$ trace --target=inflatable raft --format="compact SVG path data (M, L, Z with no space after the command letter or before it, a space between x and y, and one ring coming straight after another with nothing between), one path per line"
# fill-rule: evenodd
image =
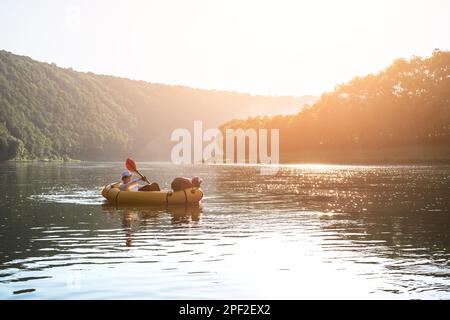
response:
M113 183L103 187L102 196L108 200L111 203L118 205L126 204L127 205L190 205L199 204L199 203L203 196L202 190L198 188L191 188L180 191L123 191L119 190L120 183Z

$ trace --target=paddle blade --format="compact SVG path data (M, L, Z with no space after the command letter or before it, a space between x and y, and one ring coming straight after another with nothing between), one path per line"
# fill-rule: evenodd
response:
M136 164L134 160L130 158L127 158L125 164L126 168L130 171L132 172L136 172L137 171Z

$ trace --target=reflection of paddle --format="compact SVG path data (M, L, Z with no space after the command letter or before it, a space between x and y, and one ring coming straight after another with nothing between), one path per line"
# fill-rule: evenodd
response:
M141 178L145 178L144 177L137 169L136 164L134 160L130 158L127 158L125 164L126 167L129 171L137 173ZM146 177L144 181L150 184Z

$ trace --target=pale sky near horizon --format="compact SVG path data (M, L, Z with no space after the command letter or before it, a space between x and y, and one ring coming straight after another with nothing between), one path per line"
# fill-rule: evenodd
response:
M31 57L40 61L55 62L58 66L160 83L185 85L200 88L235 91L266 95L318 95L354 78L378 71L389 65L396 57L429 56L434 48L450 50L450 0L319 0L303 1L227 0L223 1L205 0L118 1L96 0L40 0L0 0L0 49Z

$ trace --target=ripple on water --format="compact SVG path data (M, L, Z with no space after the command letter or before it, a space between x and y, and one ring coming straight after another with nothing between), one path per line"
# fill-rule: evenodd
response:
M98 189L93 190L91 189L68 189L70 190L62 189L57 190L53 190L49 193L44 193L30 196L29 199L45 202L67 204L93 205L99 205L104 203L104 198L100 194Z

